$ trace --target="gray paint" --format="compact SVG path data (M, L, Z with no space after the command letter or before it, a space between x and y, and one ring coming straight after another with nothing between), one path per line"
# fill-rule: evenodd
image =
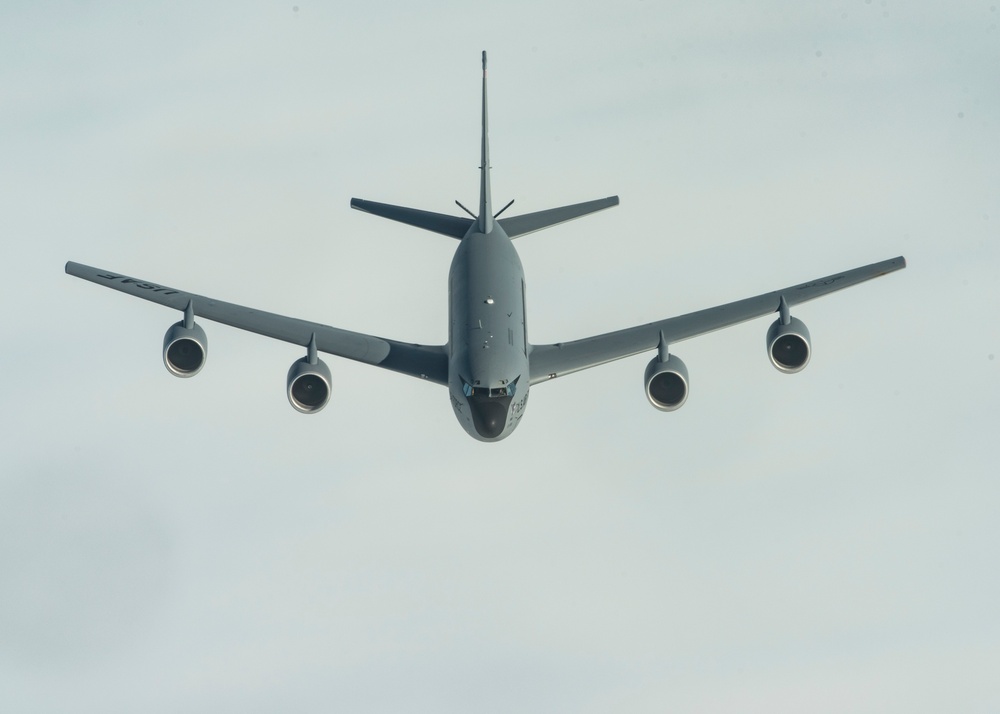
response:
M779 311L785 319L789 307L906 267L905 258L899 257L701 311L570 342L531 346L527 337L524 272L511 238L617 205L617 196L494 221L490 183L486 59L483 51L481 156L479 214L475 220L352 198L354 208L453 237L462 236L449 272L449 342L439 346L408 344L247 308L70 262L65 272L187 313L187 322L197 316L346 358L378 366L448 386L455 416L466 431L480 441L499 441L510 434L522 418L530 385L656 348L665 355L670 344ZM654 377L671 369L653 359L645 375L647 397ZM676 357L677 374L683 373L685 400L688 382L686 366ZM805 325L796 319L807 339ZM293 366L287 385L291 391Z
M452 404L459 422L473 438L491 441L502 439L513 431L522 416L528 393L529 373L525 310L523 269L512 243L498 224L494 223L491 233L470 232L456 250L449 276L449 384ZM498 398L513 396L506 402L503 428L485 431L476 428L474 413L486 409L494 410L492 402L471 398L468 393L470 386L478 396L484 390ZM515 384L514 395L499 394Z

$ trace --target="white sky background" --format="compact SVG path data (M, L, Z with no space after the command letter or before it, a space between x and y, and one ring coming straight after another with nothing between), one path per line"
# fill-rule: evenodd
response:
M5 325L0 365L0 707L9 712L557 712L982 712L1000 709L1000 524L995 444L1000 422L1000 45L998 2L884 2L526 3L297 3L5 3L0 10L0 207ZM816 350L806 372L784 377L766 362L763 319L675 346L690 368L693 394L680 412L660 414L642 396L643 355L536 387L519 431L501 444L478 444L459 428L443 388L331 357L335 399L316 417L298 415L285 401L284 376L299 349L208 322L210 363L195 380L174 380L161 365L161 335L178 314L64 275L65 260L76 260L214 297L401 340L443 343L451 240L349 210L351 196L447 212L477 202L480 50L489 50L494 203L517 199L511 215L618 193L621 207L516 242L527 274L530 336L537 344L575 338L702 308L904 253L909 269L798 308Z

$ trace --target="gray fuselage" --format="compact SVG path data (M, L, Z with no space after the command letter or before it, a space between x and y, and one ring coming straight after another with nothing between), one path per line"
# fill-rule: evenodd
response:
M461 241L452 261L449 276L449 390L454 411L461 425L473 437L482 441L497 441L509 435L518 424L525 408L529 391L528 348L525 312L525 285L522 265L511 241L498 222L492 221L491 230L484 235L476 222Z

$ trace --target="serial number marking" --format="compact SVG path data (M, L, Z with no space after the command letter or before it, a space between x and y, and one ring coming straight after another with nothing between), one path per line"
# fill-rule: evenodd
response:
M107 273L103 274L98 274L97 277L113 281L117 280L124 284L128 284L133 285L137 288L167 295L178 294L179 291L174 290L170 288L160 286L128 277Z
M815 281L811 283L799 286L795 289L801 290L834 284L837 281L843 279L843 275L834 277L823 280Z

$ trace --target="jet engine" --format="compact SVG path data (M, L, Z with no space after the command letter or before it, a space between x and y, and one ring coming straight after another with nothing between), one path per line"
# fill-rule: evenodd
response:
M673 411L680 408L686 401L689 389L688 374L686 366L680 358L668 353L665 360L659 355L651 360L646 369L644 378L646 395L650 403L656 408L662 411Z
M175 376L185 378L194 376L204 367L207 356L207 337L203 329L192 320L187 318L170 327L165 334L163 344L163 361L168 371Z
M290 403L297 411L308 414L315 413L323 409L329 401L331 394L331 374L329 368L323 361L316 358L314 352L310 355L294 362L289 370L287 378L287 395Z
M811 345L809 331L801 320L788 316L784 316L774 322L769 328L766 338L768 356L773 365L780 371L784 373L793 373L801 371L808 364L811 354Z

